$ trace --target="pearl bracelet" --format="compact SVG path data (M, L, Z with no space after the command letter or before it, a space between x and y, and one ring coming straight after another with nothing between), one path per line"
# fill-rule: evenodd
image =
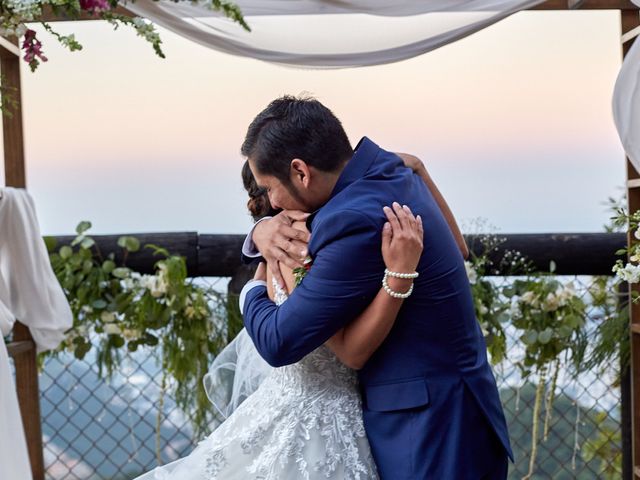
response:
M388 276L396 278L405 279L413 279L418 278L419 274L418 272L408 273L401 273L390 271L389 269L385 269L385 276Z
M383 278L382 283L383 288L387 294L394 298L402 299L406 299L412 294L414 286L412 284L408 291L404 293L394 291L388 284L387 280L389 275L386 270Z

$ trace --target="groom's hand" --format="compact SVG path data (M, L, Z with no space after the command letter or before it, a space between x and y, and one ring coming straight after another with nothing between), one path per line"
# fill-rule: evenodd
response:
M252 237L254 243L268 264L273 276L281 286L285 285L279 265L281 263L292 269L303 266L303 262L308 253L307 245L310 238L310 233L291 226L294 221L305 221L309 214L299 211L284 210L272 218L261 222L255 227Z

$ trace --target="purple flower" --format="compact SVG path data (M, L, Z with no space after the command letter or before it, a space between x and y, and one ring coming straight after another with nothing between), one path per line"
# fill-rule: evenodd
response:
M108 0L80 0L80 5L81 9L93 13L102 12L110 10L111 6Z
M24 59L31 67L33 70L38 65L40 60L44 62L48 60L42 53L42 44L36 37L36 32L29 29L25 32L22 48L25 52Z

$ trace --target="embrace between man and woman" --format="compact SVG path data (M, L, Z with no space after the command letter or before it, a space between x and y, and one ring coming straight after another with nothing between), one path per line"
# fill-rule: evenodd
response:
M210 384L237 389L240 378L250 379L251 388L225 410L226 419L186 457L147 473L139 479L273 479L498 480L507 478L508 459L512 457L507 428L496 384L486 353L486 346L474 312L474 305L464 263L468 251L451 212L423 165L415 156L385 151L365 136L353 149L338 118L316 99L285 96L272 101L250 124L241 151L246 160L242 173L252 215L258 220L243 247L244 259L260 258L255 278L244 287L240 300L245 328L227 349L243 343L258 361L237 363L237 370L222 381L209 374ZM258 365L259 374L247 371L239 365Z

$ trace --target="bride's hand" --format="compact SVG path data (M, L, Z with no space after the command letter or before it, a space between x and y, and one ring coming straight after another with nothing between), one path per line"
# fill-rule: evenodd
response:
M383 227L382 238L382 253L385 265L390 271L401 273L411 273L416 270L423 248L423 238L424 234L422 220L420 216L415 217L407 205L402 207L395 201L392 208L384 207L384 211L388 221Z
M426 168L423 162L417 157L411 154L403 153L395 152L404 162L405 166L413 170L416 174L421 175L426 172Z

